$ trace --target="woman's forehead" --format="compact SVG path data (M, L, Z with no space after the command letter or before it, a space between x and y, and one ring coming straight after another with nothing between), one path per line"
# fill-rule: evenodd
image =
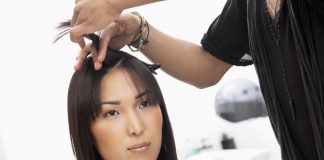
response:
M146 91L151 89L146 88L149 86L144 84L143 80L141 80L139 76L134 76L134 74L130 74L130 72L124 69L112 69L104 76L101 82L101 91L103 91L106 89L113 91L111 92L116 92L116 90L122 91L125 90L130 89L136 94Z

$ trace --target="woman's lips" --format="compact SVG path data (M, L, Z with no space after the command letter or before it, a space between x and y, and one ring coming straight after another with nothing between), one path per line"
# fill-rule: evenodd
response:
M144 143L139 143L132 146L126 149L128 150L135 153L140 153L145 151L149 149L148 148L150 145L150 143L146 142L142 142Z

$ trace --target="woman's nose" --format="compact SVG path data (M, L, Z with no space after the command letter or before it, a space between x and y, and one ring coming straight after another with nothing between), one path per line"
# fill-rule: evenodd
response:
M128 116L128 132L129 136L139 136L143 134L144 132L144 126L142 120L142 119L138 113L130 113Z

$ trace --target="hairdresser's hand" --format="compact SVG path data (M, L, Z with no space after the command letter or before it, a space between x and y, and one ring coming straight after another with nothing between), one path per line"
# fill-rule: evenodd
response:
M85 42L83 36L83 35L93 33L97 31L101 30L104 28L113 21L117 19L120 15L123 10L123 9L111 3L110 0L75 0L75 6L73 16L71 22L71 26L70 37L71 41L72 41L79 44L81 48L85 48Z
M83 63L89 52L91 52L96 70L97 70L101 69L102 65L103 60L104 61L106 55L107 47L108 45L113 48L115 49L119 49L123 47L132 41L137 35L140 31L140 26L141 20L136 16L132 14L128 13L129 14L125 14L121 15L118 19L111 23L100 32L100 41L99 52L97 53L90 44L84 45L87 46L83 48L79 54L77 61L74 68L77 70L80 69Z

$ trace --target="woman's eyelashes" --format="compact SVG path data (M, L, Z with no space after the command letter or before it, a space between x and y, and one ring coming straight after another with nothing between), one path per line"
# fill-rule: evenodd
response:
M110 109L106 108L108 110L104 111L105 109L103 110L104 114L104 117L113 117L121 114L122 113L117 110L119 109L112 109L116 107L111 107ZM138 107L140 109L144 109L151 106L151 105L147 99L145 98L146 99L141 99L138 104L133 107L137 106L136 107L136 108ZM121 107L120 105L119 107Z
M109 111L105 113L105 117L111 117L116 116L120 114L118 111L114 110L109 110Z
M142 101L141 101L139 106L140 110L141 108L145 108L150 106L149 102L146 100Z

